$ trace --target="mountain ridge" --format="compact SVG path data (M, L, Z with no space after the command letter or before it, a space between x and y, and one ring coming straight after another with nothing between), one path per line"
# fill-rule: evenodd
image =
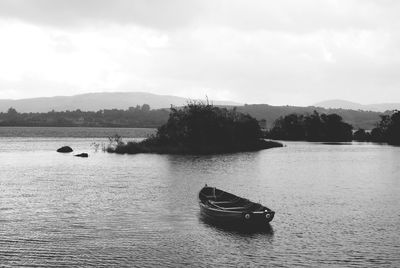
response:
M328 100L319 102L314 104L314 106L319 107L337 109L344 109L361 110L366 111L383 112L396 110L400 110L400 103L380 103L366 104L362 104L345 100L339 99L331 99L333 100Z
M152 109L170 108L171 105L178 106L182 106L192 99L188 98L180 97L169 95L161 95L143 92L99 92L97 93L88 93L69 96L63 96L45 97L21 99L0 99L0 112L5 112L11 107L15 109L19 112L36 112L63 111L69 110L96 111L104 109L126 109L138 105L149 104ZM230 101L217 101L211 100L209 101L216 105L225 105L234 106L243 104Z

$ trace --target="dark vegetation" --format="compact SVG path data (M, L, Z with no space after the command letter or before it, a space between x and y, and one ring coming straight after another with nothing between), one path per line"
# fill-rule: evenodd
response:
M314 113L307 115L303 115L291 114L276 120L272 129L267 134L268 138L284 140L297 140L314 141L337 142L351 141L353 138L352 129L353 127L349 124L342 121L342 117L336 114L320 114L314 110Z
M369 130L373 129L380 120L380 117L383 113L368 111L344 109L327 109L319 107L307 106L309 107L287 106L273 106L265 104L254 104L250 105L238 106L237 111L249 114L255 118L260 121L264 119L266 123L265 128L269 129L273 127L275 121L281 117L284 117L291 114L302 114L304 115L311 114L315 111L321 114L336 114L343 118L343 121L351 125L356 129L361 128Z
M232 118L236 115L243 118L238 121L251 116L254 124L254 117L263 130L268 132L266 137L275 139L290 140L329 141L350 141L349 126L356 128L352 138L357 141L386 142L390 144L399 144L399 111L381 113L366 111L358 111L343 109L327 109L316 107L272 106L264 104L257 105L245 105L229 110L230 107L217 107L209 105L216 114L225 115ZM180 115L180 111L188 111L189 107L179 108L152 110L149 105L145 104L141 106L131 107L126 110L114 109L105 109L96 112L79 110L58 112L52 111L45 113L19 113L13 108L9 108L7 112L0 112L0 126L84 127L118 127L159 128L159 135L146 141L148 147L160 147L155 142L169 135L166 126L170 129L174 122L169 116L170 111L175 116ZM165 150L169 151L174 150L179 151L184 150L177 145ZM215 136L224 135L224 133L219 134L219 130L213 129ZM170 145L173 139L171 136ZM222 141L222 145L227 141Z
M372 141L371 137L371 133L366 131L363 129L358 129L358 130L354 132L353 136L353 140L363 142L367 142Z
M353 128L350 124L343 122L342 117L336 114L320 114L314 110L314 113L307 115L292 114L282 117L275 121L274 125L271 130L266 132L266 137L273 139L284 140L302 140L309 141L332 142L346 142L352 140L366 142L380 142L395 145L400 145L400 111L395 111L390 114L388 113L381 115L381 119L371 131L367 131L361 128L352 133Z
M249 115L238 112L234 109L219 108L209 104L192 102L182 108L171 108L167 123L158 128L156 135L140 142L131 142L125 143L121 141L119 137L114 146L109 147L108 151L122 154L127 153L131 154L138 153L159 153L182 154L203 154L224 153L244 151L253 151L275 147L281 147L283 144L262 140L262 132L257 120Z
M372 130L370 136L370 140L376 142L386 142L392 145L400 145L400 111L394 111L394 113L390 115L383 115L381 116L381 120L378 124L377 127Z
M5 113L0 113L0 126L17 126L68 127L133 127L154 128L158 127L167 121L168 117L169 109L151 110L149 105L145 104L141 106L131 107L127 110L109 109L101 110L96 112L84 111L79 110L73 111L57 112L53 111L46 113L18 113L15 109L11 108Z
M149 105L145 104L141 106L131 107L127 110L115 109L104 109L96 112L79 110L58 112L54 111L43 113L19 113L14 109L9 109L8 112L0 113L0 126L60 126L69 127L73 126L96 127L145 127L156 128L167 122L169 113L169 109L150 109ZM261 123L262 128L268 129L272 128L275 121L281 117L293 114L311 114L314 110L321 114L330 114L335 113L342 117L344 122L351 124L357 129L360 128L369 130L373 129L380 120L382 113L366 111L359 111L343 109L326 109L318 107L275 106L264 104L255 104L251 105L237 106L237 112L251 115ZM219 106L221 108L234 108L226 106L225 107Z

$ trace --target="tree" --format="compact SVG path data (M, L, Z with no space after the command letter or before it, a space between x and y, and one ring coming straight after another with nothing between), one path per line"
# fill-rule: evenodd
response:
M353 137L354 140L359 141L370 141L371 139L371 135L363 129L358 129L358 130L354 132Z
M143 104L141 108L141 111L145 112L149 112L150 110L150 106L147 104Z
M400 145L400 111L395 110L392 115L383 115L381 116L381 120L378 124L377 127L372 130L371 135L371 140L375 142L386 142L393 145Z
M6 120L8 121L9 125L17 125L18 119L19 119L19 115L15 108L10 107L7 112L5 116Z
M16 115L19 113L16 111L17 110L12 107L10 107L7 112L8 115Z
M372 129L371 134L371 141L376 142L384 142L386 140L384 136L385 136L385 134L381 128L377 127L377 128Z
M395 145L400 145L400 111L397 111L391 116L390 121L387 126L386 133L387 142L390 144Z
M270 133L271 138L281 139L288 140L305 140L305 135L304 120L303 116L294 114L287 115L289 116L282 117L275 121L274 126Z
M351 141L353 137L352 130L352 126L346 123L342 122L342 117L336 114L333 114L325 115L324 114L320 116L323 120L326 129L325 130L326 139L330 141Z
M323 123L319 114L316 110L310 115L305 117L306 139L306 140L311 141L328 141L325 136L325 132L324 130Z
M215 107L213 105L200 103L190 103L181 109L172 107L170 115L166 124L159 128L157 136L159 139L172 144L183 144L197 149L212 146L218 147L223 146L236 146L240 144L244 145L258 141L261 136L261 130L257 120L248 115L241 114L234 110L228 111L227 109Z
M277 139L290 140L324 141L340 142L341 141L352 141L352 126L342 121L342 117L336 114L320 114L315 111L310 115L304 116L302 115L290 114L275 121L274 126L269 133L269 137Z

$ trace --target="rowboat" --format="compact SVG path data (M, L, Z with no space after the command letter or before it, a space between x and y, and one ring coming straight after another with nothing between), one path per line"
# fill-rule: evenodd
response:
M275 212L268 208L260 204L224 191L213 187L206 186L203 187L199 193L199 197L200 213L204 218L227 223L268 223L274 218Z

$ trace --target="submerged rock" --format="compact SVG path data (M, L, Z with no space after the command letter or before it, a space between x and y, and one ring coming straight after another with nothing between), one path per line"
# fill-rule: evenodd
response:
M64 146L62 147L58 149L57 148L57 152L64 153L68 153L73 151L74 150L70 147L68 146Z
M88 154L86 153L81 153L74 156L79 157L83 157L87 158L88 156Z

